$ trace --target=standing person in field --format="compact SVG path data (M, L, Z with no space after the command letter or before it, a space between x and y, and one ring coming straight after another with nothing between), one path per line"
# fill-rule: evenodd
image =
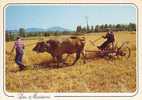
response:
M107 39L104 43L97 47L100 48L98 49L104 50L111 42L113 47L115 40L114 33L110 30L108 30L107 34L104 36L102 37L105 39Z
M21 38L21 37L18 36L16 39L16 40L11 51L11 54L14 50L15 49L16 50L16 54L15 59L16 64L19 66L20 71L24 70L25 66L22 62L22 60L24 52L24 43Z

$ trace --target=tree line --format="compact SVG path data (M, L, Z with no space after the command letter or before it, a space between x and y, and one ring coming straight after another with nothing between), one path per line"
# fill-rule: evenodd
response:
M136 31L136 24L132 23L128 23L130 24L108 24L96 25L95 27L93 26L81 27L83 26L79 25L77 26L75 31L68 32L70 31L58 32L59 31L55 32L25 32L27 31L23 28L20 28L18 32L14 32L6 31L6 41L11 41L15 40L17 36L26 37L33 37L44 36L44 37L48 36L52 36L67 35L77 35L89 33L94 32L107 32L108 29L111 29L113 31Z
M17 36L20 36L25 38L28 37L37 37L42 36L40 37L44 36L42 37L53 36L66 35L74 34L76 33L72 31L68 31L58 32L59 31L51 32L25 32L27 31L23 28L19 28L18 32L16 32L6 31L6 33L5 37L6 41L11 41L15 40Z
M99 32L105 32L109 29L111 29L113 31L136 31L136 24L132 23L128 23L130 24L108 24L96 25L95 27L93 26L82 27L81 25L78 25L76 29L76 32L80 33L84 33Z

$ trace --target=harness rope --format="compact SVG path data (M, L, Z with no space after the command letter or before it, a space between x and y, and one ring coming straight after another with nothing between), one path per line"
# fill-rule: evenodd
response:
M92 45L95 46L95 43L93 42L96 42L101 39L102 39L102 36L98 38L97 39L92 41L93 40L89 40Z

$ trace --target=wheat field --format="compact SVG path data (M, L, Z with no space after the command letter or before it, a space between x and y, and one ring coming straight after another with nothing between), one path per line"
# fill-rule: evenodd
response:
M129 46L131 50L131 55L129 59L128 60L116 59L112 61L107 60L102 58L97 58L85 59L87 60L86 64L83 64L83 60L81 58L75 65L71 66L66 66L57 68L57 67L52 66L48 66L48 62L50 62L52 58L50 54L46 53L42 53L38 54L32 51L32 49L39 40L38 38L29 39L25 39L25 46L23 62L27 65L28 65L26 69L23 71L18 71L18 67L15 63L14 60L15 52L11 55L5 54L5 83L6 91L11 92L83 92L94 93L99 92L97 93L108 92L135 92L136 88L136 33L134 32L116 32L115 35L116 41L118 45L122 44L125 41L129 41ZM100 45L104 40L100 40L95 43L96 46L91 45L90 40L94 40L101 36L105 34L105 33L91 33L87 35L83 35L86 39L85 51L86 50L92 50L97 51L97 45ZM5 49L6 51L10 51L14 42L6 42L5 44L6 48ZM55 36L51 36L47 37L43 37L45 41L52 37L56 38L69 37L67 36L61 36L53 37ZM37 65L38 66L33 66L33 65Z

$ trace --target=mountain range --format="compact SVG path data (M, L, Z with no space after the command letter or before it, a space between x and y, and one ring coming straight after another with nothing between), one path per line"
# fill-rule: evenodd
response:
M51 27L46 29L42 28L28 28L24 30L27 32L62 32L67 31L68 32L72 31L72 30L64 28L57 26L53 27ZM5 31L12 32L18 32L20 30L7 30Z

